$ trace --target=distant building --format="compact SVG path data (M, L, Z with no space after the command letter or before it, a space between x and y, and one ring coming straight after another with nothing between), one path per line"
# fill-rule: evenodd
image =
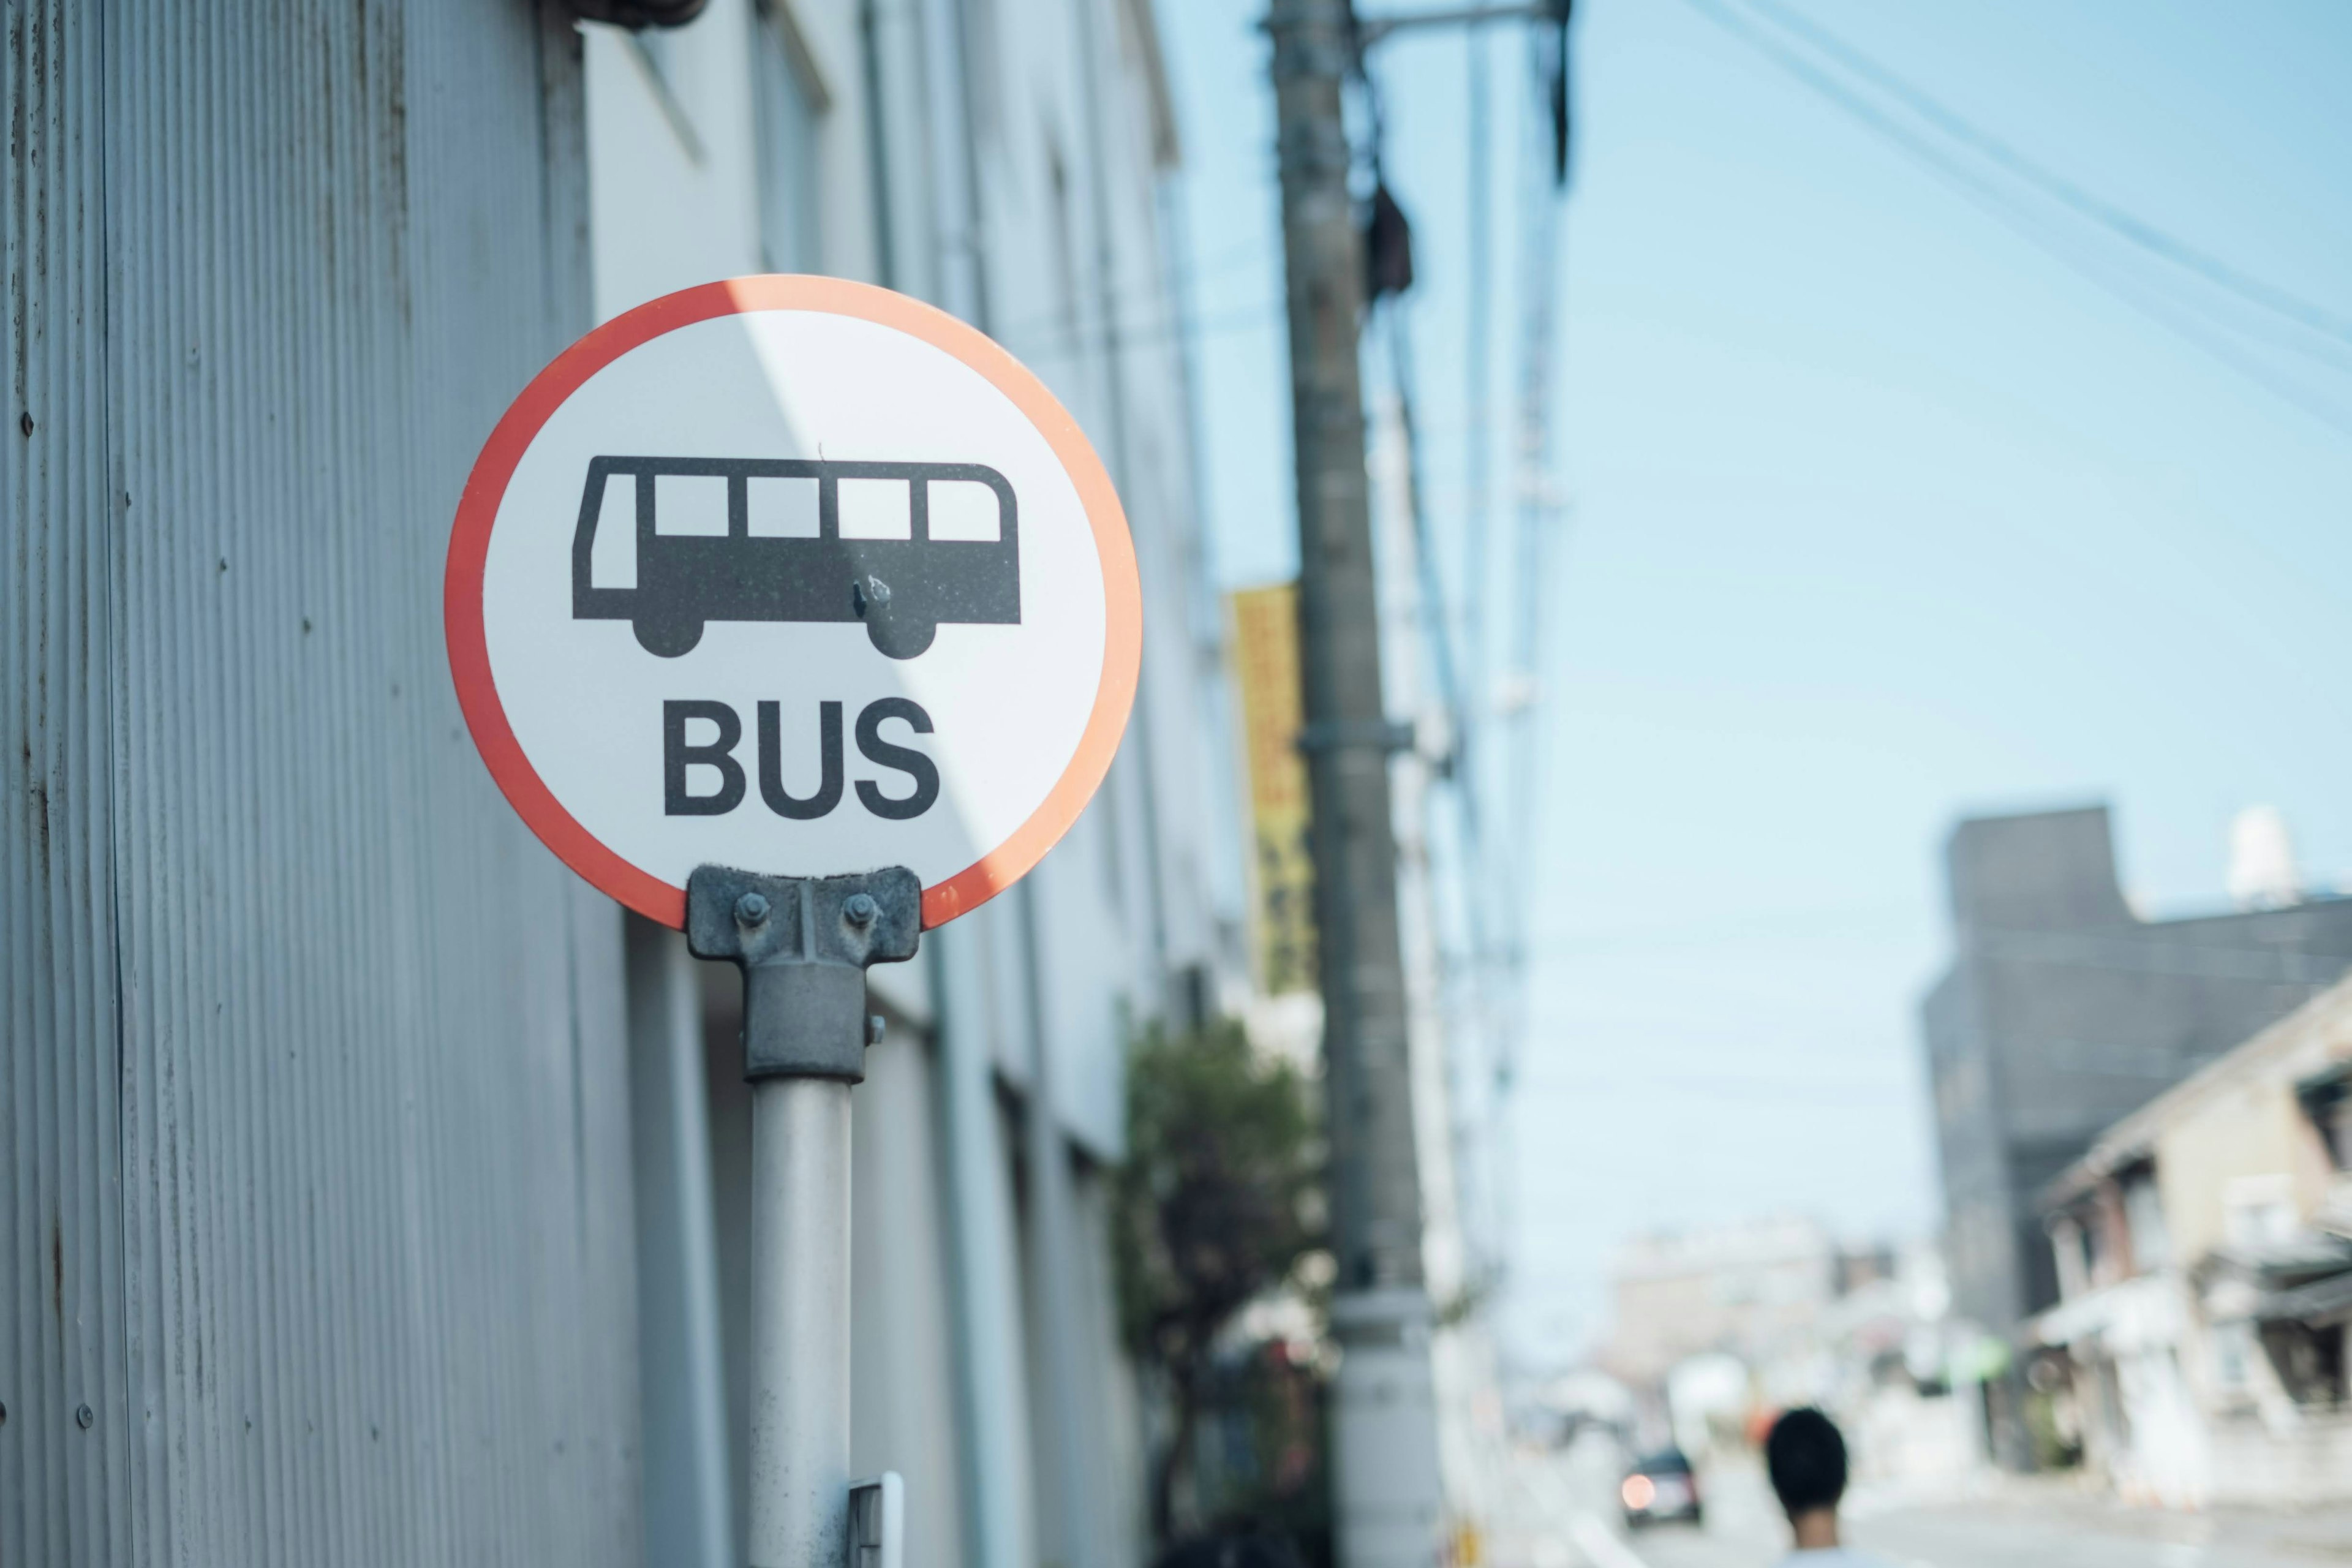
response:
M2117 881L2107 810L2092 808L1962 821L1950 837L1948 858L1955 950L1951 969L1927 996L1923 1013L1938 1132L1955 1312L2000 1334L2057 1300L2058 1281L2036 1209L2036 1194L2086 1151L2102 1130L2316 995L2352 965L2352 899L2288 900L2275 876L2264 879L2263 907L2203 918L2144 921L2126 905Z
M2032 1382L2064 1400L2063 1426L2079 1440L2084 1461L2127 1497L2170 1505L2311 1503L2352 1498L2352 1391L2346 1373L2352 1301L2352 981L2345 982L2116 1125L2044 1193L2042 1203L2062 1302L2032 1323L2032 1341L2063 1353L2036 1367Z
M1791 1217L1748 1225L1638 1237L1623 1246L1612 1272L1613 1326L1604 1363L1609 1371L1637 1387L1657 1387L1675 1364L1700 1352L1726 1352L1753 1368L1809 1334L1840 1290L1842 1255L1827 1233L1811 1220Z
M1932 1244L1843 1247L1810 1219L1787 1216L1744 1225L1637 1238L1621 1251L1612 1273L1613 1328L1601 1366L1632 1394L1638 1415L1617 1418L1697 1452L1746 1428L1760 1412L1813 1404L1833 1411L1854 1443L1857 1472L1881 1480L1949 1477L1979 1461L1980 1442L1975 1401L1952 1398L1956 1345L1948 1331L1948 1291L1940 1258Z

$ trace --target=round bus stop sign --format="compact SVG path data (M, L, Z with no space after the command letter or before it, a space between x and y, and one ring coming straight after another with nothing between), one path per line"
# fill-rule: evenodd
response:
M1128 717L1139 666L1140 602L1132 546L1111 482L1075 422L1031 373L979 331L920 302L870 286L816 277L753 277L695 288L649 302L593 331L534 379L495 427L463 490L446 563L444 618L455 682L473 737L501 789L540 837L591 883L652 919L683 926L688 876L706 862L783 876L828 876L904 865L921 879L926 927L971 909L1025 873L1066 831L1105 775Z

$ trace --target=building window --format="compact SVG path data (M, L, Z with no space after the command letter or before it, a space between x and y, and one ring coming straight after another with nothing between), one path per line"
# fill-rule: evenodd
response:
M2152 1172L2133 1177L2125 1187L2124 1206L2135 1268L2141 1273L2163 1269L2170 1261L2169 1241L2165 1221L2160 1192Z
M2290 1240L2298 1229L2291 1178L2283 1173L2233 1177L2225 1184L2223 1199L2225 1243L2238 1248L2254 1248Z
M2210 1336L2213 1373L2217 1388L2225 1394L2240 1395L2247 1393L2251 1373L2251 1359L2253 1347L2250 1325L2242 1320L2214 1324Z
M2352 1062L2339 1065L2297 1086L2299 1101L2319 1134L2334 1171L2352 1170Z
M2284 1389L2296 1405L2333 1408L2343 1404L2346 1394L2346 1329L2338 1324L2317 1328L2301 1321L2266 1325L2261 1336Z
M2055 1266L2061 1300L2071 1300L2086 1292L2092 1287L2087 1247L2082 1225L2074 1215L2063 1215L2053 1218L2049 1226L2050 1243Z
M780 0L765 0L753 25L761 242L763 267L773 272L809 272L818 270L818 132L825 99L804 48Z

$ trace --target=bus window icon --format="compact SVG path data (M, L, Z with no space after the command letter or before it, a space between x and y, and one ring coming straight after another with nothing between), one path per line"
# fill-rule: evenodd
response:
M628 620L641 647L661 658L690 652L709 622L862 622L875 648L894 659L912 658L929 648L940 624L1018 625L1021 619L1016 501L1011 484L996 469L975 464L595 456L590 460L572 553L573 619ZM635 586L597 586L593 564L601 529L634 527ZM934 521L954 525L943 538ZM992 523L993 537L972 537Z

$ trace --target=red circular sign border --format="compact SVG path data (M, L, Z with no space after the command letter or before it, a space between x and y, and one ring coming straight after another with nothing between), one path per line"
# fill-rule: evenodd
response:
M965 869L922 890L922 923L931 929L977 907L1024 876L1068 829L1107 774L1132 706L1140 665L1141 601L1135 555L1125 516L1108 476L1076 421L1035 376L992 340L950 314L891 290L840 279L765 274L704 284L651 300L591 331L541 371L501 416L467 478L450 539L444 582L445 631L456 693L478 749L503 794L538 837L593 886L646 917L682 929L686 891L638 868L600 842L562 805L523 753L499 700L488 654L481 594L489 537L508 485L526 450L555 410L598 371L657 336L718 316L772 310L812 310L855 317L908 332L956 357L1005 395L1043 435L1077 490L1099 552L1106 591L1105 662L1086 730L1060 779L1037 809L1001 844Z

